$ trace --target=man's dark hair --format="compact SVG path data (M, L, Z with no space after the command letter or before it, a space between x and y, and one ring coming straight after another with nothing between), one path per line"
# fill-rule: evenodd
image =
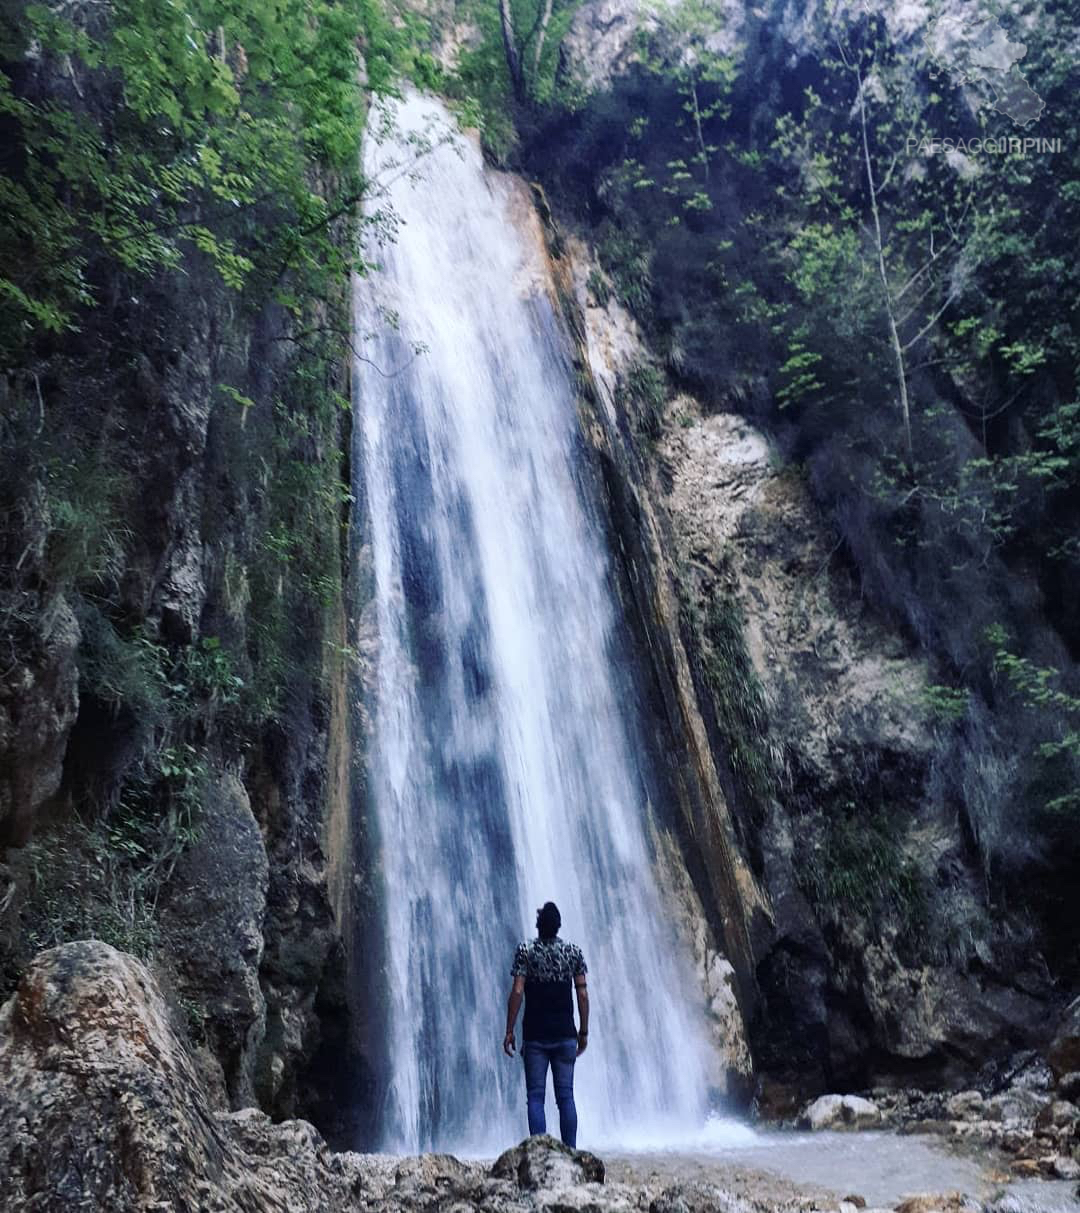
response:
M561 926L561 915L555 903L548 901L537 911L536 926L541 939L551 939L556 936Z

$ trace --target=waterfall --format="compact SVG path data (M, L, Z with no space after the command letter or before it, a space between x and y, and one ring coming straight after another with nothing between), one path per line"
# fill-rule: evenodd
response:
M701 1127L707 1108L704 1014L654 881L647 830L648 804L632 719L612 663L616 618L608 561L583 462L568 341L546 288L540 254L524 231L521 183L485 168L477 145L462 138L421 158L414 174L386 166L409 156L410 141L432 114L450 122L438 103L413 97L396 107L397 137L368 143L364 164L397 215L397 239L381 248L379 269L356 283L357 477L369 520L377 620L377 670L368 758L369 789L376 820L385 930L387 1071L381 1119L384 1148L484 1152L504 1148L527 1134L522 1064L500 1050L515 942L534 935L535 908L550 898L561 906L564 936L582 946L589 968L592 1040L575 1073L581 1143L677 1140ZM549 1092L549 1130L558 1124Z

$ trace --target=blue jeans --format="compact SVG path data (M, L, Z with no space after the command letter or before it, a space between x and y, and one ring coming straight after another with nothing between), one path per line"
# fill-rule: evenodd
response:
M577 1116L573 1093L573 1074L577 1051L576 1037L552 1041L524 1041L521 1048L526 1080L528 1123L530 1135L546 1133L545 1103L547 1070L550 1063L556 1102L559 1110L561 1139L567 1146L576 1147Z

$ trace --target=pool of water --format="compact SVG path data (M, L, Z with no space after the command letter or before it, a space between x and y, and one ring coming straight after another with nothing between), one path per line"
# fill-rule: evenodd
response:
M1001 1160L987 1153L957 1153L936 1137L902 1136L888 1132L829 1132L807 1133L772 1130L757 1131L737 1122L713 1122L698 1141L663 1150L643 1144L640 1149L599 1150L608 1163L610 1179L621 1181L704 1182L751 1192L753 1174L784 1181L805 1194L861 1195L869 1206L891 1207L908 1195L959 1191L984 1201L997 1213L1080 1213L1075 1182L1028 1180L1007 1182Z

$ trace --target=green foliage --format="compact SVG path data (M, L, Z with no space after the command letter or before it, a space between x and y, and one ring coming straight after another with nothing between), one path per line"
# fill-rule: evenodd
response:
M987 639L992 649L994 669L1029 710L1038 712L1054 734L1037 745L1033 756L1040 764L1040 783L1046 811L1053 814L1066 813L1080 816L1080 697L1064 687L1061 671L1052 667L1041 666L1013 651L1008 634L999 624L987 629Z
M339 366L336 343L329 337L312 342L291 362L283 378L272 411L272 433L265 452L252 463L250 478L264 486L260 498L260 527L244 571L250 678L241 692L240 712L248 721L272 717L279 709L291 678L317 660L310 647L323 632L329 613L340 600L344 530L352 497L337 455L340 418L348 404L335 388Z
M610 287L605 276L596 268L590 270L587 281L587 289L599 307L606 307L611 295Z
M142 958L150 958L159 941L159 930L152 897L136 866L117 848L105 823L90 824L78 821L50 833L43 833L28 844L20 858L29 875L21 912L20 960L28 959L38 951L74 939L97 938ZM9 983L14 974L5 974Z
M9 361L39 334L78 328L82 311L95 301L103 264L114 264L138 278L181 267L196 253L208 258L228 287L270 293L295 310L300 296L347 272L353 256L334 230L349 218L364 187L356 157L365 104L357 75L357 39L366 33L368 89L387 89L398 47L376 0L241 0L225 9L202 0L122 0L105 10L18 4L5 8L0 43L11 66L32 50L45 72L69 78L79 99L70 106L13 85L14 71L0 75L0 111L16 149L0 178L0 356Z
M168 649L159 643L142 627L126 637L118 631L104 612L93 603L86 603L81 613L82 646L80 656L80 669L84 694L91 694L113 713L125 710L145 727L152 730L164 722L169 712L169 701L175 690L169 676L171 657Z
M681 4L656 6L653 23L639 33L639 48L644 68L674 88L680 103L674 119L674 129L665 141L674 153L664 166L666 171L657 181L644 176L635 181L635 188L657 187L674 200L683 212L710 211L713 202L706 185L721 147L708 139L708 133L730 115L730 91L736 75L735 60L710 50L712 39L723 30L723 18L714 6L704 0L682 0ZM638 138L644 133L648 122L632 128Z
M970 693L967 689L935 684L929 684L923 690L923 702L928 715L933 719L944 724L953 724L959 722L967 715L970 699Z
M480 37L460 50L453 74L439 76L441 89L459 104L463 125L479 127L486 150L499 164L509 161L519 140L514 116L521 106L537 109L556 106L573 108L579 101L579 91L574 83L559 76L559 49L581 0L505 0L514 34L513 45L516 61L520 66L520 80L516 82L507 57L500 14L500 0L466 0L462 12L477 28Z
M246 683L235 671L233 658L217 636L203 636L184 650L176 670L179 679L171 684L171 689L179 696L188 715L200 720L208 731L219 715L240 702Z
M639 360L630 364L619 380L619 391L625 397L629 407L628 411L637 418L642 434L651 439L658 439L663 427L663 413L667 395L667 381L661 370L651 363Z
M793 334L788 344L788 356L781 364L778 372L781 382L777 392L777 401L781 409L790 405L804 403L818 394L824 386L815 369L823 360L823 355L806 348L800 335Z
M647 244L630 230L617 223L610 223L598 234L597 253L606 271L613 278L618 296L637 315L648 314L652 299L651 252Z
M878 923L892 918L904 933L913 938L927 922L927 890L917 864L904 852L899 831L880 811L862 809L850 801L839 806L826 817L821 838L799 866L800 882L824 920L838 922L853 913Z
M73 940L95 938L143 959L151 960L163 942L157 900L180 855L197 836L197 818L207 768L191 746L160 752L126 789L124 795L106 816L78 818L38 833L12 862L20 886L19 933L14 949L0 957L0 997L8 996L22 968L38 951ZM162 794L169 807L161 811Z
M61 586L80 586L92 592L96 586L115 578L123 560L124 549L130 538L130 529L123 520L125 507L130 495L130 484L125 476L106 464L98 451L85 458L55 458L44 467L44 480L48 514L47 564L50 573Z
M736 602L717 596L710 603L703 622L704 635L707 642L705 671L712 692L718 727L724 742L731 773L756 815L760 815L775 792L776 768L767 746L768 720L763 691L747 651L744 638L745 622Z

